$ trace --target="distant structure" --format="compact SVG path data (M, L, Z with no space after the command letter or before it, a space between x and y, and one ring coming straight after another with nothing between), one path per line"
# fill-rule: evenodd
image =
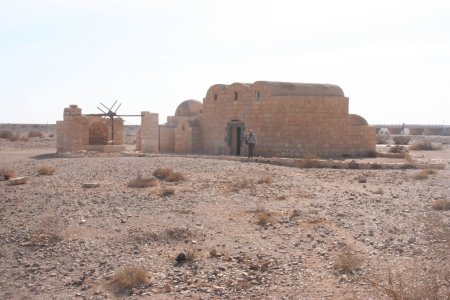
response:
M211 86L206 93L203 103L195 100L188 100L181 103L176 110L175 115L167 118L167 122L162 126L153 122L148 126L158 126L159 137L153 136L154 140L138 138L138 146L145 152L146 143L158 144L159 152L174 153L200 153L218 155L242 155L246 154L245 138L251 128L257 137L256 154L262 156L301 157L316 156L327 157L350 156L363 156L375 151L375 129L370 127L362 117L348 113L349 100L344 94L341 88L335 85L258 81L252 84L236 83L229 85L219 84ZM156 128L148 129L156 133Z
M124 141L124 122L122 118L110 110L101 114L89 114L83 115L80 108L76 105L71 105L64 109L64 117L63 121L57 121L56 125L57 141L57 152L76 152L84 150L88 151L111 152L120 152L125 150ZM125 115L128 116L137 116L141 117L141 141L146 145L140 149L146 152L158 152L159 144L154 141L159 139L158 124L158 114L153 114L149 112L143 112L139 115Z
M369 126L375 128L377 133L387 133L395 135L407 134L410 135L427 135L446 136L450 136L450 125L434 125L412 124L375 124Z
M375 151L376 129L368 126L366 120L360 116L348 113L349 100L344 94L341 88L335 85L258 81L252 84L236 83L229 85L219 84L211 86L202 102L195 100L186 100L179 105L174 116L168 117L165 124L159 126L157 113L143 112L139 115L141 119L141 126L136 141L136 150L149 153L174 153L224 155L246 155L245 139L251 129L257 137L256 155L268 157L308 157L313 156L328 157L351 156L365 156ZM92 114L82 115L76 104L64 109L64 120L57 122L57 152L89 150L107 152L125 151L123 119L110 109L102 114Z

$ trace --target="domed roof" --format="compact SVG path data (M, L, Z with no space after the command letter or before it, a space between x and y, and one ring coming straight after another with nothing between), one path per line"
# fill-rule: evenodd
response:
M177 108L175 114L175 116L183 117L192 116L196 116L202 113L203 111L203 106L202 102L195 100L191 99L189 100L183 101Z
M368 122L362 117L356 114L349 114L349 125L352 126L368 126Z

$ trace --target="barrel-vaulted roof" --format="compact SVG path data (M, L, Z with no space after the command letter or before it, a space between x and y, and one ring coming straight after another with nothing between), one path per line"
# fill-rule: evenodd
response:
M288 95L297 96L339 96L344 97L344 92L339 86L330 84L301 83L281 82L261 81L257 81L252 85L261 85L267 88L271 96L290 96Z

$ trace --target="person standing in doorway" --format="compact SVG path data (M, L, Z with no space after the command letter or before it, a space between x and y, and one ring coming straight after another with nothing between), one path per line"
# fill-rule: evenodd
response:
M249 135L247 138L246 143L248 146L248 158L252 158L254 154L254 150L256 143L256 137L251 129Z

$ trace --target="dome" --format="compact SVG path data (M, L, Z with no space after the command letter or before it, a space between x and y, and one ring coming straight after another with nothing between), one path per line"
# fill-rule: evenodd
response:
M177 108L175 114L175 116L181 117L196 116L197 116L203 112L203 104L199 101L190 99L190 100L183 101Z
M362 117L356 114L349 114L349 118L350 122L349 125L352 126L368 126L368 122Z

